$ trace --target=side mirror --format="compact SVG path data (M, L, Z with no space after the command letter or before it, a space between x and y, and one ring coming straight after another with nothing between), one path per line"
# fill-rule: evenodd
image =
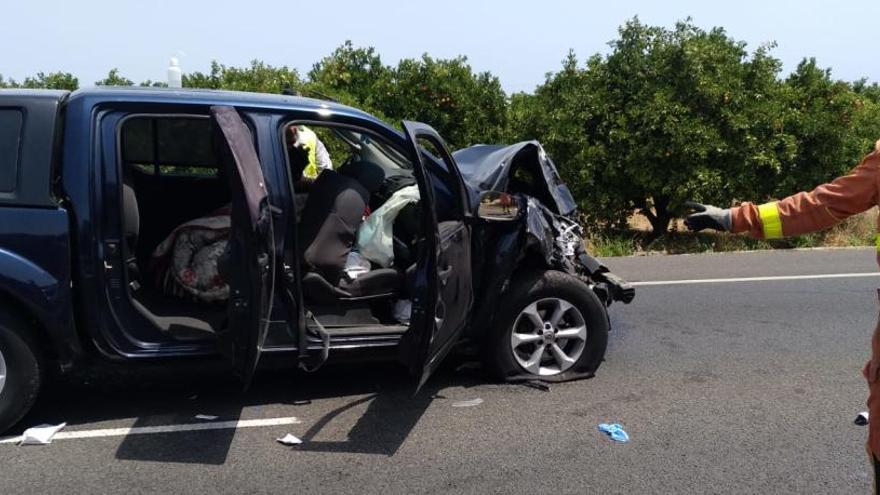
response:
M489 221L510 221L514 220L518 217L519 209L519 205L516 198L512 195L507 193L496 191L486 191L480 194L477 215L481 219Z

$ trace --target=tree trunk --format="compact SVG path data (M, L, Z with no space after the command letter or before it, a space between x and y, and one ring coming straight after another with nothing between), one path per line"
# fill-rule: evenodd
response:
M641 209L642 214L646 216L650 223L652 228L651 237L655 238L663 234L668 230L671 219L671 215L668 209L669 203L668 198L662 197L655 197L653 200L653 211L645 204Z

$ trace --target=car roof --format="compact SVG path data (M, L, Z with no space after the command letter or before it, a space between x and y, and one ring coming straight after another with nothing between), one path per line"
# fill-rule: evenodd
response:
M361 110L332 101L299 96L237 91L184 88L163 88L116 86L99 86L75 90L70 96L70 100L87 99L94 101L110 101L122 99L129 102L159 103L164 102L184 104L213 105L227 105L239 107L282 110L327 111L367 120L389 127L387 123Z
M0 88L0 94L6 97L22 97L48 99L60 99L69 94L69 91L65 90L34 89L24 88Z

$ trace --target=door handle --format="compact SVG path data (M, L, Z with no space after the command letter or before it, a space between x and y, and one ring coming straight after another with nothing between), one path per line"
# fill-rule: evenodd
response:
M437 301L435 309L435 313L434 317L435 323L435 328L438 329L442 328L443 323L445 319L446 313L446 309L445 304L441 299Z
M452 272L452 268L451 265L447 265L438 272L438 277L442 286L446 285L450 276Z

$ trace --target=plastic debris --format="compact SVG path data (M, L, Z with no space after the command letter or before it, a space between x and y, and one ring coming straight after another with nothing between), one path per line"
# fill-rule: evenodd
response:
M219 416L213 415L212 415L199 414L194 417L197 419L209 421L217 420Z
M283 437L277 438L276 441L284 445L288 446L301 444L304 442L297 437L293 435L288 433Z
M625 443L629 441L629 436L623 429L622 425L616 423L610 424L603 423L598 425L598 430L606 434L609 438L617 442Z
M358 252L352 249L348 254L344 268L344 272L350 280L355 280L359 276L369 272L371 269L371 263Z
M453 407L472 407L477 406L483 403L483 399L479 398L474 399L457 401L452 404Z
M393 318L399 322L405 324L409 324L412 309L412 305L411 300L407 299L400 299L395 302L393 310Z
M66 426L66 422L58 425L51 425L45 424L30 428L29 428L23 432L19 445L43 445L50 444L55 434L57 433Z
M867 425L868 424L869 414L867 411L863 411L858 414L854 421L854 424L861 426Z

